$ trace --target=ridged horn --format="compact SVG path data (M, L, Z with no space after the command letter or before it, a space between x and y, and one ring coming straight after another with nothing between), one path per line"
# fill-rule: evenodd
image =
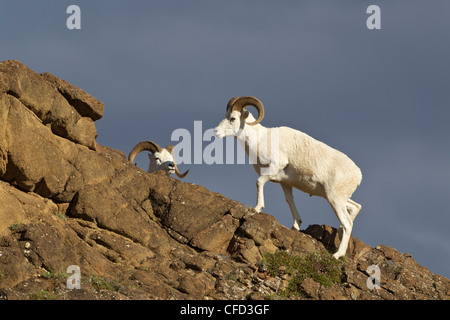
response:
M152 141L144 141L139 143L131 150L131 151L128 157L129 161L133 163L136 156L141 152L145 150L152 152L150 153L161 152L162 148L156 143Z
M230 99L227 105L227 110L226 108L227 112L228 112L230 108L232 108L234 103L235 103L238 98L239 100L239 97L234 97Z
M257 109L258 113L258 118L252 123L247 123L248 125L253 126L260 123L263 120L264 116L264 107L261 101L258 99L252 96L244 96L238 98L232 103L231 107L233 111L237 111L242 112L243 108L249 105L254 107ZM229 104L231 103L234 98L230 100Z
M173 155L173 150L174 146L172 145L168 145L167 147L166 145L166 150L167 150L171 153L173 157L173 161L175 169L175 172L177 176L181 179L185 177L188 173L191 170L189 169L184 173L182 175L178 168L176 162L175 157Z

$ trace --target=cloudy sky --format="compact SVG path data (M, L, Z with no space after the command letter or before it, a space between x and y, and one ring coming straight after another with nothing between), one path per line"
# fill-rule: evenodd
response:
M411 253L416 260L434 272L450 277L450 211L448 201L450 197L450 2L446 0L346 1L243 0L79 1L32 1L2 0L0 6L0 60L18 59L37 72L50 72L80 87L105 103L104 118L97 122L98 142L128 153L135 144L143 140L154 140L162 145L177 144L171 140L173 131L181 128L190 131L192 141L202 141L202 134L194 136L194 121L201 121L202 133L218 124L223 117L228 100L233 96L252 95L257 97L265 104L266 116L262 123L266 126L289 126L305 132L350 156L362 170L364 179L352 198L364 207L355 221L353 235L371 245L386 244L404 253ZM256 174L250 164L203 164L180 164L180 170L192 169L185 181L195 183L251 206L256 204ZM294 195L305 228L310 224L326 224L338 227L339 223L332 210L324 199L306 195L297 190ZM279 184L267 183L265 187L266 211L288 227L292 226L292 218ZM81 10L81 30L69 30L66 26L67 6L77 4ZM368 5L379 4L381 11L381 30L369 30L366 25ZM138 157L138 165L147 169L146 156ZM203 141L203 149L212 142Z

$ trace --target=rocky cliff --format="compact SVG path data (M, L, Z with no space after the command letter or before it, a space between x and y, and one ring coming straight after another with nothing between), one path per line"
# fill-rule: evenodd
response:
M18 61L0 62L0 299L450 299L450 281L420 265L408 254L403 254L388 246L380 245L374 248L352 237L347 258L337 261L329 257L339 243L338 231L328 226L313 225L301 233L284 227L268 214L259 214L237 202L197 185L183 182L158 172L150 174L128 162L123 152L96 144L95 121L103 116L103 104L80 89L48 73L39 75ZM74 265L81 271L81 289L69 289L66 282L72 278L67 268ZM370 265L379 266L380 289L368 285Z

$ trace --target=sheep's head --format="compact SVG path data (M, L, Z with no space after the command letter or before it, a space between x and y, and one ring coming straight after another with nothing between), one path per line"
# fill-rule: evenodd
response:
M258 124L263 120L264 116L264 109L263 105L260 100L254 97L250 96L245 96L241 97L234 97L228 102L226 116L219 124L215 129L215 134L218 138L222 138L226 136L237 136L241 130L243 130L246 125L250 126L254 126ZM258 118L255 120L251 114L246 110L246 106L252 106L256 108L258 112Z
M150 141L143 141L138 144L133 148L128 157L129 161L134 162L135 157L142 151L151 151L148 155L150 162L148 172L153 172L159 170L164 170L167 175L176 174L180 178L184 178L190 170L187 170L183 175L179 171L177 165L173 156L173 145L169 145L165 148L161 148L159 145L154 142Z

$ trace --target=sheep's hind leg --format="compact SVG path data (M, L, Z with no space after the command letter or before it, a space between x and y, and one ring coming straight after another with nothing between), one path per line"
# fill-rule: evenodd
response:
M345 256L350 238L352 230L353 225L353 221L347 211L346 202L340 201L336 202L328 200L341 224L342 230L343 231L340 245L336 253L332 255L337 259L343 256Z
M292 192L292 187L281 184L285 197L285 199L289 206L293 217L294 222L292 228L296 230L300 231L300 225L302 221L295 204Z
M362 206L358 203L352 200L353 199L348 199L346 204L347 210L353 222L354 220L362 208Z

